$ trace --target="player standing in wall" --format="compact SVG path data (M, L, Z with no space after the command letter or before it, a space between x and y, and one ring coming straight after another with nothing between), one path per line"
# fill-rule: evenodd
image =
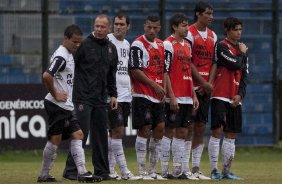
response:
M187 38L192 46L192 61L194 65L197 69L200 75L207 81L209 77L214 53L214 46L217 40L216 34L211 30L208 27L211 23L213 19L213 8L208 4L204 2L198 2L195 7L194 11L194 15L195 23L188 27L189 32ZM192 141L187 141L185 145L186 149L192 148L192 172L195 176L201 180L206 180L211 178L203 175L200 169L200 163L202 154L204 147L204 133L208 119L208 114L210 102L210 94L204 91L201 84L194 80L194 87L200 104L198 109L194 114L192 130L193 134Z
M142 179L142 177L134 176L128 169L122 143L122 139L124 136L125 128L128 122L128 116L130 115L131 103L132 99L131 92L131 83L130 78L128 72L128 67L130 44L125 38L126 34L130 27L130 20L128 16L124 14L119 14L114 17L113 21L114 27L114 32L108 35L109 40L116 46L118 54L119 61L117 69L116 77L116 81L118 95L117 99L118 103L118 107L115 110L109 109L109 125L108 150L108 154L110 174L112 178L120 179L114 168L117 162L120 169L121 174L121 178L125 180L135 180Z
M214 84L214 90L211 96L211 126L212 134L210 138L208 150L211 167L211 178L217 180L222 179L238 180L242 179L231 172L231 164L235 155L235 141L237 134L241 132L242 126L242 115L241 104L246 92L248 68L247 46L243 43L239 42L242 32L242 23L239 19L232 17L228 17L224 22L224 30L226 38L217 44L215 51L215 60L211 70L216 71L214 76L210 77ZM218 159L220 147L220 140L223 132L224 134L221 150L222 152L222 177L218 171Z

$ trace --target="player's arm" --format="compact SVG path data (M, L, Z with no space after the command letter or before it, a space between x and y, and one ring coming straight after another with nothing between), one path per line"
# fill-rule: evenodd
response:
M217 47L214 48L213 62L209 73L209 77L208 82L211 84L213 84L215 78L217 67L216 59L217 61L216 56L217 58L216 53Z
M191 63L191 67L193 80L194 80L198 81L201 85L201 87L204 91L209 94L213 89L212 85L208 82L201 76L196 68L192 62ZM204 93L204 92L200 92L203 93Z
M242 100L245 97L247 84L248 80L248 72L249 74L248 67L248 60L247 56L246 56L243 61L243 65L241 78L238 91L238 95L242 96L241 97Z
M172 88L171 81L169 75L169 73L173 58L172 50L172 46L170 42L165 41L164 43L165 51L165 71L164 75L166 80L166 89L167 93L170 98L170 110L177 112L179 108L176 97L175 96Z
M142 65L143 51L139 48L141 47L134 46L134 42L130 50L130 60L129 64L130 74L132 78L152 87L155 90L156 94L162 97L165 95L165 92L163 88L154 81L153 81L146 76L142 70L143 63Z
M236 56L236 55L231 53L228 47L228 46L223 43L220 43L216 44L215 55L216 53L216 61L218 66L222 66L225 67L230 70L241 70L242 62L242 61L245 56L245 54L241 52L240 54Z
M67 100L67 96L66 92L57 91L54 86L54 84L53 79L56 73L60 71L63 71L66 65L66 62L64 58L60 56L56 56L58 57L55 57L48 68L43 74L42 79L43 77L43 81L49 93L58 101L64 102Z
M115 46L112 46L113 61L110 66L110 69L107 75L107 87L109 95L111 98L110 105L112 110L113 109L117 109L117 93L116 80L116 76L118 60L118 56L117 51ZM109 46L111 46L110 44Z

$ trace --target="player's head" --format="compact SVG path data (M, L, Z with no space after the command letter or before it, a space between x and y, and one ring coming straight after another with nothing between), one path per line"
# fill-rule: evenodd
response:
M79 26L72 24L74 25L67 26L65 29L64 33L64 37L63 46L67 48L67 50L71 53L75 53L75 52L79 46L82 40L83 36L83 34Z
M129 16L128 16L124 14L120 13L115 16L114 16L113 20L114 28L114 33L113 33L115 37L119 40L123 40L126 34L130 27L130 20Z
M195 5L194 14L194 20L195 22L199 21L203 24L207 25L211 23L213 19L213 7L209 4L205 2L201 1L199 2Z
M101 15L96 16L93 21L93 26L95 37L99 39L103 39L106 38L108 33L110 33L111 29L111 22L110 17L104 14L99 14Z
M160 18L157 16L148 16L146 19L144 26L144 30L146 38L150 41L154 41L154 40L157 36L161 28L160 22Z
M177 13L171 17L170 20L170 29L173 34L174 34L174 33L179 35L179 36L183 38L187 36L188 30L187 28L188 24L188 20L189 20L187 16L185 14L181 13Z
M234 40L238 41L241 37L242 31L242 25L243 27L242 21L237 18L233 17L229 17L225 19L224 24L224 32L226 36L227 34L227 37L233 40Z

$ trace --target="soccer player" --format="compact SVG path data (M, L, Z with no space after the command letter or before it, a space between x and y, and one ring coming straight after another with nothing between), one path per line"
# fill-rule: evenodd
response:
M115 164L117 162L119 166L121 173L121 178L125 180L137 180L142 178L138 176L134 176L128 169L122 143L122 139L124 136L124 127L126 127L128 122L128 117L130 113L132 96L131 95L131 83L130 78L128 74L128 65L130 44L125 38L125 36L130 27L130 20L128 16L123 14L119 14L114 17L114 32L108 35L109 40L116 46L118 54L119 61L116 76L116 80L118 96L117 98L118 102L118 107L114 110L109 109L109 128L110 126L108 141L108 154L110 174L111 177L119 179L120 178L114 170Z
M194 11L194 15L195 23L188 27L189 32L187 38L192 46L192 62L199 72L200 75L206 80L208 80L212 63L214 51L214 46L217 40L216 34L211 30L208 27L211 23L213 19L213 8L208 4L204 2L198 2L195 7ZM203 90L203 86L198 82L194 79L194 86L200 105L193 118L194 123L192 129L193 134L192 141L192 171L195 176L202 180L206 180L211 178L204 175L200 170L200 163L202 154L204 147L203 141L205 128L208 121L208 112L210 101L210 94ZM191 147L191 141L187 141L186 145L188 148Z
M199 104L193 86L191 63L191 47L188 41L184 39L187 35L188 17L181 13L178 13L170 18L170 28L173 34L164 41L166 65L165 70L165 74L167 85L167 95L165 107L166 117L165 135L162 140L161 149L161 153L162 176L165 177L169 177L168 173L168 165L170 157L170 143L172 148L173 162L173 170L172 174L173 178L177 178L199 180L189 171L189 159L190 151L186 156L185 145L185 141L188 135L188 128L191 124L192 111L197 109Z
M48 140L43 151L42 167L37 182L57 182L57 180L52 176L49 173L55 161L57 149L62 140L62 139L71 138L70 146L71 154L78 170L77 181L94 181L92 174L85 169L85 159L84 150L82 146L83 133L79 126L77 119L74 113L74 106L72 100L74 69L74 61L73 56L80 44L82 40L82 32L78 26L74 25L70 25L65 30L63 44L55 51L50 60L50 64L47 70L43 74L43 80L49 93L45 96L44 104L48 117L49 128L48 129Z
M231 172L231 164L235 155L235 141L237 134L241 132L242 126L242 119L241 102L245 95L248 70L247 46L243 43L239 42L242 32L242 23L239 19L232 17L228 17L224 22L224 30L226 38L217 44L215 51L215 61L211 70L216 70L215 75L210 77L212 81L214 78L214 90L211 96L211 126L212 134L209 141L209 145L208 149L211 167L211 178L216 180L221 179L239 180L242 179ZM221 150L222 152L222 177L218 171L218 157L220 148L219 144L223 132L224 134Z
M144 177L142 179L163 179L161 176L156 174L156 168L159 157L160 148L164 130L164 103L162 103L165 93L164 86L164 50L163 41L156 38L161 28L159 17L153 16L148 16L144 25L144 35L139 36L131 45L129 67L130 65L130 71L133 87L132 113L133 119L133 128L138 130L135 146L137 158L139 175ZM149 150L149 165L148 174L146 171L146 163L147 141L150 137Z

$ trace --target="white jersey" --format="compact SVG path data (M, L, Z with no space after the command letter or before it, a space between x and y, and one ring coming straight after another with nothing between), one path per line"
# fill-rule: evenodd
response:
M64 109L72 111L74 107L72 100L73 83L74 73L74 61L73 56L64 46L60 45L58 49L55 51L50 60L50 65L47 71L49 73L54 75L53 80L55 90L58 91L67 93L67 101L65 102L60 102L56 101L54 97L49 93L47 94L45 98L55 104Z
M118 64L116 76L116 83L118 95L118 99L117 97L118 102L130 102L132 101L131 90L131 85L130 78L128 74L128 67L129 55L130 45L128 41L124 39L123 41L118 41L112 33L107 35L109 36L108 37L111 42L116 46L118 54L119 61Z

